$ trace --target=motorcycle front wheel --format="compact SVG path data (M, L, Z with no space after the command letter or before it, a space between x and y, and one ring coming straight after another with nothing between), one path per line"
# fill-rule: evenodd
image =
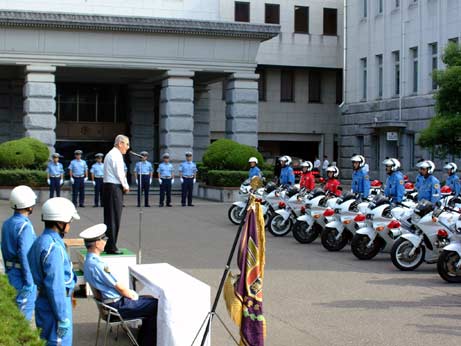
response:
M439 257L437 265L438 272L442 279L450 283L461 283L461 271L457 267L460 257L458 253L454 251L443 251Z
M408 240L404 238L399 238L394 244L391 251L391 259L394 266L403 271L411 271L415 269L420 266L424 259L425 255L425 248L422 246L418 247L412 255L410 255L410 251L414 248L414 245Z
M316 223L313 223L310 227L307 222L303 221L296 221L296 222L293 228L293 235L294 237L299 243L304 244L308 244L313 242L318 236L321 231L321 226Z
M327 227L322 231L321 236L321 242L324 248L329 251L339 251L345 247L347 245L348 239L346 236L346 231L343 231L343 232L339 238L337 238L338 231L334 228L331 228Z
M243 208L240 207L236 205L233 205L229 208L228 213L228 217L231 222L236 225L240 225L241 222L244 214L243 212Z
M277 237L279 237L284 236L290 232L293 224L293 222L291 218L289 218L285 221L282 216L278 214L274 214L270 220L269 221L269 225L268 229L271 234Z
M374 258L379 252L381 247L377 237L375 239L370 247L368 247L369 241L370 243L370 239L367 235L359 234L355 234L352 240L351 247L352 252L358 259L363 260L368 260Z

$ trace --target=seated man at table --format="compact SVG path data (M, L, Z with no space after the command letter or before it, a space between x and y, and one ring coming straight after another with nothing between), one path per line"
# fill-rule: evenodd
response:
M99 224L85 230L80 233L80 237L84 239L86 247L88 251L84 266L84 276L87 283L94 289L100 292L101 300L106 304L117 309L123 318L131 319L134 318L142 318L142 326L139 332L138 341L141 346L152 346L156 345L156 323L158 300L149 296L140 296L134 291L129 289L119 282L111 273L108 267L99 256L104 250L107 239L105 235L106 229L106 224Z

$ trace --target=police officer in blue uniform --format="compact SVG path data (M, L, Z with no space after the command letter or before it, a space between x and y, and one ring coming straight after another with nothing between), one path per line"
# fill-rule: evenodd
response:
M435 169L435 165L431 160L427 160L419 164L420 175L421 174L423 178L418 190L418 195L417 197L418 201L425 200L435 203L440 200L440 183L438 179L432 175Z
M144 207L150 207L149 202L149 192L150 186L152 182L153 170L152 164L147 160L148 156L148 151L143 151L140 153L142 157L141 161L137 162L135 166L134 174L136 183L138 188L137 197L137 207L141 207L141 195L144 191Z
M77 149L74 153L76 158L70 162L69 168L68 166L72 188L72 200L75 206L77 206L77 198L80 207L84 208L84 202L85 196L84 185L88 178L88 167L86 161L81 159L82 151Z
M88 250L84 266L84 276L86 281L94 291L95 296L102 300L106 304L118 310L123 318L142 318L142 324L138 336L138 343L142 346L152 346L156 345L156 323L158 300L150 296L140 296L134 291L129 289L121 283L111 274L110 269L104 262L100 256L104 249L107 238L105 235L106 228L106 224L99 224L82 231L79 236L85 240L85 245Z
M250 165L249 174L249 179L251 179L255 176L260 177L262 176L261 171L257 165L258 165L258 159L255 157L250 157L249 161L248 161Z
M98 153L95 155L96 161L92 166L90 170L92 181L93 183L95 196L94 197L94 203L93 207L98 207L100 202L100 206L103 207L103 183L104 169L104 165L102 161L104 154L102 153Z
M362 198L366 198L369 196L370 188L370 183L368 174L363 170L365 163L365 158L361 155L355 155L351 158L353 171L352 178L352 192L359 194Z
M450 187L456 197L459 195L461 191L461 184L458 176L456 173L457 169L457 165L453 162L452 162L445 164L444 168L447 172L448 175L446 180L445 185Z
M384 166L385 165L388 176L386 183L386 186L384 191L384 195L389 198L392 203L401 203L405 193L404 180L403 174L399 170L401 166L399 160L392 158L387 159L383 161Z
M163 161L159 166L157 170L158 174L158 180L160 187L160 196L159 207L164 207L165 194L166 196L166 203L167 207L172 207L171 202L171 188L174 183L174 169L173 165L169 161L170 157L168 153L164 153L162 157Z
M197 169L196 165L192 160L192 152L189 151L185 153L186 160L180 164L179 169L179 175L181 183L181 203L183 207L186 206L186 198L187 200L187 206L194 206L192 203L193 186L196 181L196 177Z
M35 308L35 317L37 328L41 329L40 336L47 342L47 346L72 346L72 306L71 297L76 281L76 277L72 269L72 264L65 247L63 238L70 230L70 222L80 219L75 207L68 199L57 197L46 201L42 208L42 219L46 225L43 232L34 242L28 254L28 258L33 278L39 292Z
M49 198L53 198L56 191L56 197L60 197L60 193L61 187L64 181L64 172L63 165L59 162L60 154L55 152L52 156L52 161L48 163L47 170L47 183L50 187L49 194Z
M14 188L10 195L10 206L14 210L14 214L3 223L1 239L1 249L4 262L5 272L11 285L15 288L17 293L16 300L19 310L23 313L27 320L31 320L34 308L36 297L36 289L27 257L28 252L36 238L34 229L29 217L36 202L36 196L30 187L22 185Z
M291 166L290 167L291 162L291 158L288 156L282 156L279 160L281 164L282 168L281 169L279 181L280 185L294 185L295 182L295 178L293 170Z

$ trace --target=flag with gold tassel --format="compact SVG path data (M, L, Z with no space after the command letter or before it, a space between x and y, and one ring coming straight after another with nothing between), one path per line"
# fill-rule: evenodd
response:
M224 287L224 297L228 311L232 319L240 329L240 346L263 346L266 333L266 322L263 313L263 285L265 258L265 225L264 218L260 202L253 197L248 208L240 240L237 262L240 274L234 277L230 271Z

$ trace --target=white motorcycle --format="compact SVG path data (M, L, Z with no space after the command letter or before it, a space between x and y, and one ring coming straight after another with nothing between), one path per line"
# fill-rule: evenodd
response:
M228 211L228 217L231 222L236 225L240 224L244 215L250 193L251 188L250 183L250 179L246 179L240 187L239 194L239 200L233 203L230 207ZM265 194L266 196L265 188L259 188L254 194L262 200L261 204L264 217L267 222L267 216L269 212L270 205L265 201Z
M317 188L310 192L306 199L304 209L301 209L302 215L298 217L293 229L293 236L299 243L306 244L313 242L317 238L324 228L326 224L326 218L323 213L328 209L331 209L336 202L338 197L336 195L329 193L325 193L321 188Z
M448 282L453 283L461 283L461 214L457 220L455 226L453 230L452 238L450 240L450 244L444 247L439 257L437 262L437 266L438 272L442 279ZM459 208L454 211L459 212Z
M290 187L285 191L283 191L279 194L282 200L279 204L280 209L276 210L274 215L269 219L268 224L268 229L271 234L278 237L284 236L290 232L297 217L301 215L301 209L303 205L303 198L298 196L300 191L299 187L295 185Z

